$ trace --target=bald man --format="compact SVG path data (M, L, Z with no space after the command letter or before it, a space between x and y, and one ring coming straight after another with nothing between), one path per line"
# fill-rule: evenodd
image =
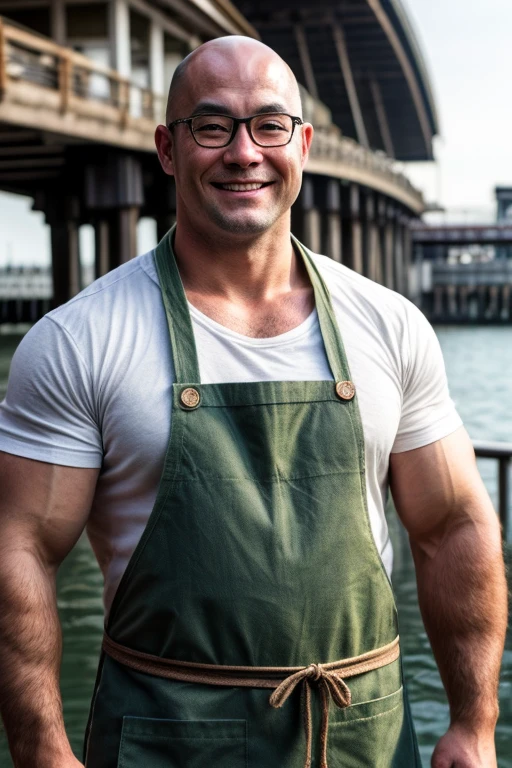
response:
M171 86L166 125L157 127L156 144L163 171L176 179L177 225L155 249L101 278L72 301L47 315L25 338L14 358L7 396L0 409L1 550L0 557L2 712L15 765L24 768L77 768L64 728L59 690L60 635L55 598L55 572L85 527L105 577L106 630L85 747L85 764L91 768L328 768L419 768L420 760L402 675L396 611L390 586L391 552L383 508L389 482L414 552L422 612L451 706L451 725L432 757L435 768L490 768L496 766L494 731L497 715L497 683L506 623L506 593L498 523L476 469L472 447L450 400L439 347L424 317L405 299L304 248L290 233L290 207L297 197L314 130L303 121L297 84L287 65L269 48L246 38L230 37L203 44L178 67Z

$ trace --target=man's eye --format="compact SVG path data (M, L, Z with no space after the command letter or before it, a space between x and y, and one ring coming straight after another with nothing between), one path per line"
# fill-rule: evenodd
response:
M227 127L216 123L209 123L200 126L196 126L194 130L197 132L225 132L225 133L229 132Z
M276 122L268 122L258 125L257 129L265 131L279 131L288 130L284 126Z

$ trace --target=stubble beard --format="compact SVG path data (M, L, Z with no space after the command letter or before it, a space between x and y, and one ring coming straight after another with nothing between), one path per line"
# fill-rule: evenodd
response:
M264 210L257 211L256 215L251 215L250 211L239 211L232 213L227 212L215 206L211 206L210 211L211 218L218 227L224 231L240 235L257 235L268 231L280 216L282 212L278 206L275 205Z

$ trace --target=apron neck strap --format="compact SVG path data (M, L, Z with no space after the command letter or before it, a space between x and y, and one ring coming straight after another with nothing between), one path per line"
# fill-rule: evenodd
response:
M297 253L301 255L314 290L315 304L319 320L319 324L328 362L335 382L350 380L350 372L341 335L332 305L330 293L312 257L311 252L292 235L292 242Z
M173 249L174 235L176 224L157 245L155 259L170 335L176 383L181 384L201 383L197 353L191 319L186 296L177 265ZM350 375L343 344L332 306L329 291L308 250L292 235L292 241L297 254L302 257L314 290L315 302L324 345L329 365L335 381L350 380Z
M176 261L173 249L173 242L176 225L174 225L158 244L155 254L155 260L170 336L176 383L200 383L200 376L198 359L191 319L185 292Z

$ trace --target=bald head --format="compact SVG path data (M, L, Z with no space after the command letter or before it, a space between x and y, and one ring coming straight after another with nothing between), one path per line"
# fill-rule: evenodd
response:
M285 99L284 110L298 116L302 116L300 94L296 78L287 63L274 51L262 43L251 38L240 36L226 36L209 41L197 48L180 63L174 73L170 87L166 113L167 124L178 118L188 117L193 106L194 99L204 96L213 85L233 91L238 90L247 92L247 88L259 88L268 84L269 88L277 87Z

